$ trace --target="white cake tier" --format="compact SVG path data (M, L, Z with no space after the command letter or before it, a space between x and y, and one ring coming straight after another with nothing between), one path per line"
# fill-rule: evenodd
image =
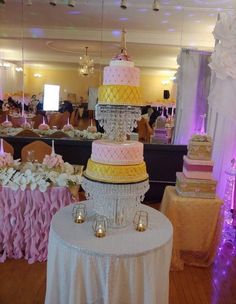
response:
M104 73L103 84L106 85L122 85L139 86L140 78L140 73L139 68L134 67L120 66L108 66L104 68Z
M92 150L91 159L95 162L106 164L121 165L128 165L139 164L143 162L143 143L135 141L127 141L123 143L119 143L106 140L97 140L92 142Z
M122 60L111 60L110 62L110 66L117 66L130 67L134 67L134 62L130 61Z
M199 160L191 159L187 156L184 156L183 159L184 159L183 170L184 175L188 178L203 179L212 179L212 177L213 165L214 165L213 161L203 160Z

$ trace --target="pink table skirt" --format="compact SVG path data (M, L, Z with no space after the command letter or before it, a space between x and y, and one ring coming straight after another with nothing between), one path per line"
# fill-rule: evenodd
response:
M62 207L66 206L72 202L72 197L68 188L64 187L54 187L48 188L46 192L42 193L38 189L31 191L29 188L24 191L20 190L15 191L7 187L0 187L0 262L4 262L7 257L18 259L23 258L27 259L29 263L33 263L37 261L45 261L47 258L47 250L49 230L52 216Z

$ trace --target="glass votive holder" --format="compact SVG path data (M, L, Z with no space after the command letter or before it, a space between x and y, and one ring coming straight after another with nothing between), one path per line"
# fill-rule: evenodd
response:
M84 223L84 222L86 218L87 213L86 209L86 205L82 203L80 203L78 204L73 207L72 214L73 218L75 223L79 224Z
M133 222L135 229L140 232L144 232L147 229L148 225L148 212L144 211L136 211Z
M107 218L105 216L101 215L97 215L94 220L93 224L92 228L93 226L94 233L96 237L101 238L105 236L106 235L107 227Z

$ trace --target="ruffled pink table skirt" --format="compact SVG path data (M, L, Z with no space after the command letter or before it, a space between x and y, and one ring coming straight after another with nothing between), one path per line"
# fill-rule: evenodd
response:
M29 263L33 263L37 261L45 261L47 258L47 250L49 230L52 216L62 207L66 206L72 202L72 197L68 188L64 187L54 187L48 188L46 192L42 193L38 189L31 191L29 188L24 191L20 190L15 191L7 187L0 187L0 262L4 262L7 257L16 259L25 258Z

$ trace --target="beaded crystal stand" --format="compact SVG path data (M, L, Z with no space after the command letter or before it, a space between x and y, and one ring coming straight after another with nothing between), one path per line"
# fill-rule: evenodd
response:
M108 219L108 226L114 228L120 228L124 227L128 225L132 222L136 209L144 198L145 193L149 190L149 184L148 180L139 183L121 184L117 184L103 183L95 181L90 180L83 176L82 186L86 193L86 197L92 201L92 207L96 214L103 215Z
M137 121L141 119L141 111L140 107L126 106L104 105L97 104L95 110L95 114L96 118L99 122L99 123L104 129L110 140L113 140L118 142L122 142L126 140L127 134L131 134L134 128L137 127Z

